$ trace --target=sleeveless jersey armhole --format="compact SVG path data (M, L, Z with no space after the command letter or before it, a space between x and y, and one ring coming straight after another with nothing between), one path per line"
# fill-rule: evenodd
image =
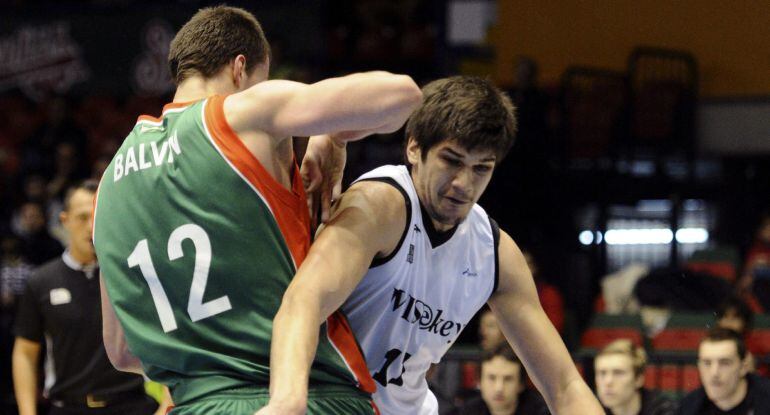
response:
M374 258L369 268L374 268L384 264L391 260L400 250L410 228L412 212L411 200L405 190L399 185L397 181L389 177L380 177L376 178L368 178L359 180L358 182L371 181L375 181L388 184L396 188L403 195L406 211L406 224L399 242L391 253L385 257L381 258Z
M499 283L499 254L500 236L500 232L499 227L496 221L490 217L488 217L490 224L493 236L494 252L495 253L494 258L495 263L494 264L495 269L494 276L494 281L492 293L490 295L494 295L497 290Z

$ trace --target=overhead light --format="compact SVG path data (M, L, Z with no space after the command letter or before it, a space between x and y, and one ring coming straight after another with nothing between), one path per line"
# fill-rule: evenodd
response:
M650 228L646 229L611 229L607 231L604 237L608 245L639 245L662 244L670 244L674 238L674 234L670 229L662 228ZM703 228L683 228L676 231L676 242L683 244L694 244L707 242L709 238L709 234L707 230ZM593 243L601 243L602 237L602 233L585 230L579 233L579 242L584 245L589 245Z

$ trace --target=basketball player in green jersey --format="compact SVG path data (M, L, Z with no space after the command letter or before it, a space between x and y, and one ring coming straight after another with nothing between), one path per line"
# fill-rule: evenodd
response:
M371 134L397 130L421 101L422 94L410 77L382 72L360 73L310 84L268 80L269 46L256 19L244 10L222 6L201 10L182 27L170 45L169 64L178 87L174 99L157 118L142 115L114 157L101 181L95 206L94 241L102 272L104 331L108 354L117 368L142 372L152 379L169 386L176 406L171 414L252 414L268 402L270 339L273 319L287 286L310 246L310 222L302 176L293 158L291 136L312 136L302 168L311 160L316 176L304 177L317 187L321 171L340 175L345 142ZM344 317L335 314L324 324L309 383L308 414L372 414L375 410L369 398L375 387Z

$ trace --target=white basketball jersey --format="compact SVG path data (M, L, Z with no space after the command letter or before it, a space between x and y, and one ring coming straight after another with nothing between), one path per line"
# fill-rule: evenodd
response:
M388 182L400 189L406 200L408 225L396 250L387 258L377 259L342 308L364 353L368 367L378 386L374 400L382 414L438 414L438 405L435 397L429 390L425 376L432 363L438 363L474 315L486 302L497 286L497 250L499 231L480 206L474 205L467 218L449 235L435 232L428 216L423 216L421 206L408 170L405 166L383 166L361 176L358 180L376 180Z

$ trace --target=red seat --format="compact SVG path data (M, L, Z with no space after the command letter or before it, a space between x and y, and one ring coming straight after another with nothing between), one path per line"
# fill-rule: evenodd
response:
M642 334L638 329L625 327L626 328L591 327L583 334L581 341L581 346L584 348L595 349L601 349L613 341L624 338L630 340L636 345L642 345L643 341Z
M731 282L735 280L737 272L734 263L727 261L716 262L702 261L698 261L696 262L689 262L686 264L686 268L695 272L704 272Z
M682 388L685 392L689 392L700 387L701 385L698 371L697 366L693 365L687 365L683 367L683 388Z
M673 391L675 392L680 390L682 383L682 372L679 365L668 364L660 366L658 375L658 388L656 389L667 391Z
M645 375L645 381L644 388L649 389L658 389L658 373L659 369L656 365L648 364L645 369L644 377Z
M704 337L707 331L705 328L678 328L674 327L665 329L651 339L652 346L655 350L678 351L696 351L702 338Z

